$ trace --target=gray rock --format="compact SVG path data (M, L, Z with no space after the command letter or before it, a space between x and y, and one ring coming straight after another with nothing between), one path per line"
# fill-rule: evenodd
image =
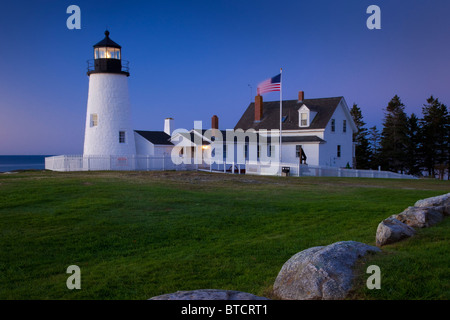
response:
M448 193L443 195L424 199L422 200L417 201L414 206L417 207L426 207L445 206L450 206L450 193Z
M443 210L444 207L409 207L401 213L391 217L394 218L406 224L411 227L416 228L420 228L429 227L443 220L444 217Z
M237 291L228 290L208 289L199 289L201 290L185 291L179 291L150 298L149 300L270 300L264 297L261 297L248 293Z
M377 229L376 236L376 246L382 246L400 241L404 239L412 236L415 234L415 230L411 227L404 223L396 219L391 217L386 219L379 224Z
M353 273L352 268L357 260L369 252L377 252L382 251L378 248L354 241L342 241L330 245L310 248L300 252L291 257L282 267L277 277L273 287L275 295L281 299L292 300L307 300L320 299L333 300L344 299L350 289L353 278Z
M439 210L442 210L442 214L445 216L450 216L450 205L445 205L447 206L444 206L434 207Z

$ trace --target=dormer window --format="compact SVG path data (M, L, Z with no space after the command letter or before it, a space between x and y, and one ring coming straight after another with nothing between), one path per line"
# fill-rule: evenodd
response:
M307 127L308 125L308 113L304 112L303 112L301 113L300 114L301 118L300 121L300 127Z
M313 122L315 117L317 113L316 109L313 107L308 107L304 104L303 104L298 111L299 113L299 118L298 126L302 128L306 127L310 127Z

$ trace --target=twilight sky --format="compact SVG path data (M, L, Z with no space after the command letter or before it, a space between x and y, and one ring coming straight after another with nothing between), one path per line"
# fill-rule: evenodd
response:
M218 115L221 129L233 128L248 105L254 99L257 83L277 74L283 67L283 99L296 99L299 90L305 91L305 98L344 96L349 106L357 102L368 125L382 126L383 109L394 95L398 94L406 106L406 112L420 115L423 103L431 94L450 106L450 0L370 0L301 0L291 1L241 0L177 1L61 0L29 1L18 0L1 3L0 17L0 154L53 154L82 154L89 79L86 73L86 60L93 58L93 45L103 39L105 29L110 30L110 38L122 46L122 58L130 61L129 87L134 130L163 130L164 118L173 116L175 128L192 129L194 120L202 120L205 128L210 128L212 114ZM66 8L73 3L81 8L81 30L68 30ZM368 30L366 8L373 3L381 8L381 30ZM264 95L264 101L279 99L278 92Z

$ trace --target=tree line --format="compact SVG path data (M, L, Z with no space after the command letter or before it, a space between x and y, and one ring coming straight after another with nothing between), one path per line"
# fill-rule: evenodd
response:
M450 117L447 106L431 95L423 106L420 117L413 113L408 116L405 111L405 107L399 96L395 95L384 110L384 117L381 130L375 126L366 128L361 109L354 103L350 111L358 131L354 133L355 151L355 167L359 169L378 169L409 174L417 176L424 176L444 178L446 172L450 180Z

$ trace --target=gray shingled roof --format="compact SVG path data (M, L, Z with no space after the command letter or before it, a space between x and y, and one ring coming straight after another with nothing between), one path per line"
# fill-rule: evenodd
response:
M325 128L339 103L343 97L334 97L330 98L306 99L302 101L294 100L287 100L283 101L283 117L287 116L282 125L284 130L298 130L321 129ZM251 103L248 107L234 128L246 130L252 128L256 130L263 129L279 129L280 116L279 115L280 101L269 101L267 102L263 102L263 116L260 122L254 122L255 103ZM298 111L303 104L304 104L312 111L318 112L309 127L299 127L299 116Z
M136 134L137 133L150 142L156 145L173 145L173 144L170 140L170 135L169 135L163 131L145 131L135 130Z

